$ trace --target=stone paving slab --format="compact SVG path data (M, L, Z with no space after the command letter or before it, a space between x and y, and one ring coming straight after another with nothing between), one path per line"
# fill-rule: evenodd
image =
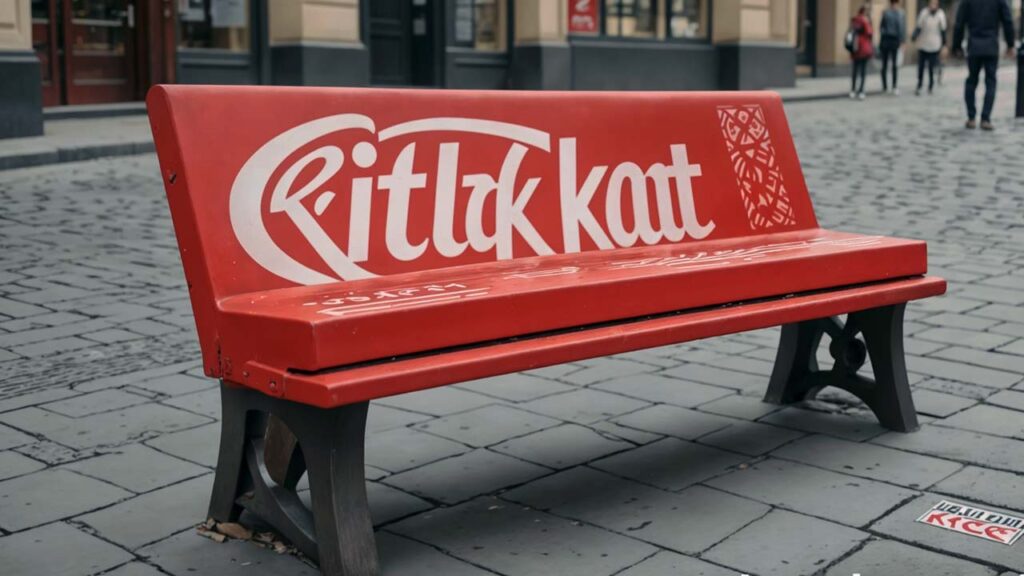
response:
M614 574L654 554L657 548L630 538L617 535L579 523L492 498L481 498L458 506L426 513L391 526L389 530L448 551L456 557L509 576L522 576L538 574L558 574L564 576L604 576Z
M133 556L126 551L65 523L58 522L0 538L0 554L5 574L18 575L51 575L96 574L130 561Z
M938 494L926 493L905 504L871 526L871 531L945 554L1015 571L1024 572L1024 546L1009 546L965 535L914 521L934 505L946 498ZM954 499L960 503L979 506L998 513L1009 513L1004 509L987 504L964 499Z
M827 566L833 558L840 557L857 546L868 534L851 528L782 510L773 511L729 537L704 554L703 558L733 567L750 574L788 576L795 574L812 574Z
M771 510L769 506L701 486L695 486L678 493L656 489L583 467L579 467L553 476L541 479L505 493L503 498L560 516L579 520L674 551L691 555L700 553Z
M849 576L856 573L863 574L890 574L904 576L934 576L942 574L961 576L996 576L996 570L975 563L909 546L901 543L889 541L870 541L862 548L829 569L824 576Z

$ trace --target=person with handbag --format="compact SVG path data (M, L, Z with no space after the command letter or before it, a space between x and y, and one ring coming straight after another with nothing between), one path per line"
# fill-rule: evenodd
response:
M857 14L851 21L846 40L847 50L851 53L852 63L852 80L850 98L865 99L865 85L867 65L874 53L872 38L873 34L871 23L868 17L868 5L864 4L859 9Z
M929 80L928 93L932 94L935 83L935 71L939 64L940 53L943 49L947 23L944 11L939 7L939 0L930 0L928 6L921 11L917 18L916 26L912 38L918 50L918 67L917 86L914 94L920 96L922 91L925 67L927 67Z
M904 12L899 8L900 0L890 0L890 7L883 12L879 28L880 34L879 50L882 61L881 73L884 92L890 92L894 95L899 95L898 83L899 55L906 38L906 21ZM888 84L888 73L890 62L892 66L891 89Z

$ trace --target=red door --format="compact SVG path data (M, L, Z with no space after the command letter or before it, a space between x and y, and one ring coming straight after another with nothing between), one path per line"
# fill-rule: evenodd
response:
M137 99L136 80L136 68L138 60L135 50L134 31L136 24L135 4L133 0L61 0L64 8L64 62L65 104L81 104L126 101Z

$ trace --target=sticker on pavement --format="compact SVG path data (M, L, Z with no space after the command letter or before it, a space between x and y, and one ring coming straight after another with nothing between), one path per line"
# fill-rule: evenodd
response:
M1006 545L1013 545L1024 532L1024 518L1018 517L943 500L916 520L919 522Z

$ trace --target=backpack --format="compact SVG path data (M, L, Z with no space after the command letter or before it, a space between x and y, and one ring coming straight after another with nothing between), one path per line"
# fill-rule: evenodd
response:
M857 51L859 32L853 25L851 25L844 36L844 46L846 50L852 54Z

